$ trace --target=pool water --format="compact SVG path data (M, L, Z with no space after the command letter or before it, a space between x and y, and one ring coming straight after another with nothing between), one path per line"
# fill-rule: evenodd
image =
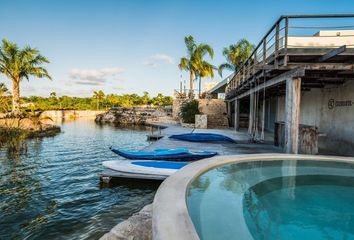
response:
M354 239L354 164L348 163L302 160L288 160L284 161L260 161L226 165L215 168L203 174L193 181L187 190L187 202L188 210L198 234L201 239L294 239Z
M123 148L129 150L139 150L147 146L146 137L147 129L135 127L121 127L110 125L98 125L92 120L79 120L63 123L61 127L63 132L54 137L28 140L27 145L27 152L11 155L4 149L0 149L0 239L97 239L107 232L118 223L124 220L139 210L145 205L152 202L157 186L135 183L118 184L108 188L101 188L99 181L99 176L103 169L102 162L108 160L122 159L107 148L112 145L117 148Z

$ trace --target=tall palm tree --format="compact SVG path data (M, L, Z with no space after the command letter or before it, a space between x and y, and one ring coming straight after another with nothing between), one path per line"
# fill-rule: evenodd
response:
M238 71L239 69L242 65L250 56L255 47L246 39L241 39L235 44L233 44L228 47L223 49L223 54L226 58L227 62L220 65L218 71L221 77L224 69L227 69L233 71Z
M4 83L0 83L0 112L5 112L7 111L9 106L8 103L7 96L5 96L8 92L8 90L5 84Z
M179 65L178 65L180 69L185 71L189 71L190 77L190 88L189 97L192 98L193 96L193 82L197 76L202 77L214 76L209 70L212 65L207 62L203 59L207 54L213 59L214 53L213 49L209 45L205 44L197 44L192 36L189 35L184 39L187 50L187 56L181 58Z
M27 46L21 49L15 44L3 38L0 48L0 73L5 75L12 80L13 88L13 104L12 113L15 115L20 115L20 83L23 78L29 79L30 76L34 76L40 78L45 77L51 80L51 78L46 69L42 65L49 62L45 57L41 55L37 49Z
M99 110L99 106L100 102L104 100L105 95L103 91L101 90L97 91L94 91L93 99L94 98L95 98L97 102L97 110Z

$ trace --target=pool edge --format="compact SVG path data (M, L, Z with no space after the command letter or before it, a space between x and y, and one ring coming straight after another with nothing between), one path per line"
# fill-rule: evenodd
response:
M278 154L252 154L238 155L218 156L192 163L184 167L168 178L161 184L155 196L153 203L152 228L153 240L166 240L164 239L174 240L184 239L189 240L198 240L199 238L188 212L186 201L186 191L189 184L194 179L201 174L217 166L232 163L247 161L272 160L288 159L305 160L327 160L343 162L353 162L354 158L348 157L314 155L313 155Z

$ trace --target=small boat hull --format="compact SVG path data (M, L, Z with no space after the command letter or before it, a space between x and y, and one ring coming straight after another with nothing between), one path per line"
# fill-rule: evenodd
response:
M177 162L155 161L150 161L144 160L146 161L115 160L117 161L105 161L101 164L107 168L117 171L125 173L134 174L139 174L165 176L169 176L189 163Z
M167 149L158 149L153 152L132 152L116 149L115 149L111 147L110 150L119 155L125 158L129 159L152 160L176 161L194 161L206 158L209 158L214 156L217 155L217 152L208 152L204 151L196 152L190 151L186 149L175 149L171 150Z
M185 134L171 135L169 138L181 140L185 141L198 142L225 142L236 143L236 141L235 140L231 138L220 134L206 133L187 133L189 134Z

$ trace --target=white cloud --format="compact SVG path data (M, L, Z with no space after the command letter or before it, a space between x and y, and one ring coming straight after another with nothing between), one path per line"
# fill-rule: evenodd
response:
M74 83L85 85L101 85L105 83L107 79L112 79L110 78L115 77L125 71L123 68L115 67L111 67L113 68L92 69L74 69L70 70L69 75L72 79L78 80Z
M149 57L143 64L146 66L152 67L156 67L160 65L161 63L174 64L175 62L174 58L166 54L160 53L158 54L156 54Z

